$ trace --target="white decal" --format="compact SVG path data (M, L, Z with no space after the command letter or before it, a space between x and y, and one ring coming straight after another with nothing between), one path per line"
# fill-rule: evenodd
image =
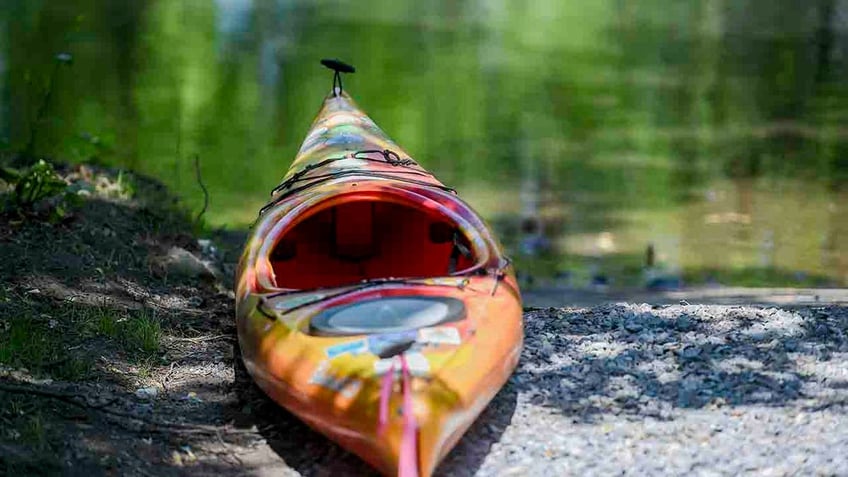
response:
M422 343L431 344L440 344L461 345L461 337L458 329L454 327L447 327L422 328L419 331L418 341Z

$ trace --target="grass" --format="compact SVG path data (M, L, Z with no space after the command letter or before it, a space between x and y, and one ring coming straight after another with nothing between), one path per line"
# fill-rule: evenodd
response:
M0 475L41 475L59 472L59 462L53 442L61 442L61 432L52 424L42 402L21 396L0 396L0 419L3 423L0 434L0 443L6 441L5 451L13 450L8 456L0 452Z
M41 403L30 400L22 396L11 396L3 401L3 406L0 416L4 421L13 423L4 437L16 442L22 444L35 451L42 452L49 449L49 433L51 429L44 416Z
M105 307L78 308L75 320L85 332L91 335L108 338L121 345L125 352L146 355L151 355L159 352L162 333L161 322L153 310L145 309L135 312L127 312L121 313Z
M46 450L48 446L48 432L44 417L40 411L38 411L24 418L24 425L20 427L21 431L21 440L25 443L40 451Z
M117 311L109 308L70 304L62 308L52 308L52 315L44 314L38 303L28 300L15 300L15 306L2 308L4 318L0 322L0 364L14 369L26 369L35 375L42 375L63 380L82 380L90 375L96 358L105 347L115 349L128 357L142 362L159 353L162 334L161 322L153 310L145 309L134 311Z
M152 355L159 351L161 337L162 333L160 320L155 315L152 311L145 310L133 316L120 323L118 330L118 339L128 347L137 350L146 355Z
M0 334L0 364L16 369L24 368L35 374L45 375L64 380L79 380L88 376L92 368L93 358L81 354L71 353L68 348L68 337L56 328L51 328L52 321L45 322L43 317L24 314L11 317L3 323L3 330Z
M118 321L110 310L103 308L95 308L81 314L79 321L83 322L90 332L94 334L110 338L115 338L118 334Z

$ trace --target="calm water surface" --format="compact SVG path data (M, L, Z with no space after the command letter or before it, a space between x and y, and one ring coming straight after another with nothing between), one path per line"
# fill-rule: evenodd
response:
M332 80L316 61L321 57L341 57L357 66L357 74L345 78L345 86L381 127L493 223L523 270L542 282L638 284L653 276L733 284L848 284L848 0L579 1L381 1L313 2L262 0L57 1L3 0L0 4L0 146L6 153L26 149L71 161L98 161L155 175L180 192L188 205L198 211L203 198L194 178L193 159L198 155L211 196L207 220L213 226L241 227L249 224L287 168ZM72 65L55 62L59 51L72 54Z

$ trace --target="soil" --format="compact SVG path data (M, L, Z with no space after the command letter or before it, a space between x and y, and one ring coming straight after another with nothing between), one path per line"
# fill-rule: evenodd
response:
M102 185L60 221L49 222L35 213L7 212L0 222L0 319L0 433L0 475L374 475L362 461L316 433L265 397L252 383L241 364L233 320L232 273L244 235L220 231L205 231L206 240L197 240L197 227L165 189L152 181L136 176L133 194L115 193L116 172L78 168L61 171L67 182L83 180ZM848 381L843 374L848 360L848 307L807 303L775 309L764 306L603 304L603 297L584 307L560 307L579 292L552 291L533 297L558 306L526 309L527 342L518 370L440 467L438 475L570 475L714 473L737 474L848 473L843 451L848 443ZM646 301L667 301L668 297L638 296Z

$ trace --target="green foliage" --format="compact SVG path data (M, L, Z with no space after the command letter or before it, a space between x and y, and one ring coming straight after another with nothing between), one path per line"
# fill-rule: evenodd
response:
M104 166L104 157L113 152L111 145L99 136L89 133L84 132L78 134L72 135L66 140L67 146L67 150L66 155L68 160L73 163L83 163Z
M131 175L123 170L118 173L115 190L118 198L127 200L133 198L136 193L136 187Z
M772 267L749 267L720 269L715 267L684 269L683 274L684 280L690 284L717 283L728 285L747 287L820 287L836 286L831 278L825 276L794 271L784 270Z
M67 185L56 173L51 165L42 159L32 166L20 176L15 184L14 195L14 199L18 205L23 207L30 206L39 201L65 192Z
M22 172L9 168L0 168L0 178L12 187L11 193L6 196L4 208L8 212L12 212L22 216L34 216L42 215L51 221L57 221L65 218L70 208L78 204L80 200L79 187L68 185L56 172L50 163L42 159L37 162Z
M0 180L4 181L9 184L13 185L17 183L20 178L19 172L14 169L6 167L0 166Z

